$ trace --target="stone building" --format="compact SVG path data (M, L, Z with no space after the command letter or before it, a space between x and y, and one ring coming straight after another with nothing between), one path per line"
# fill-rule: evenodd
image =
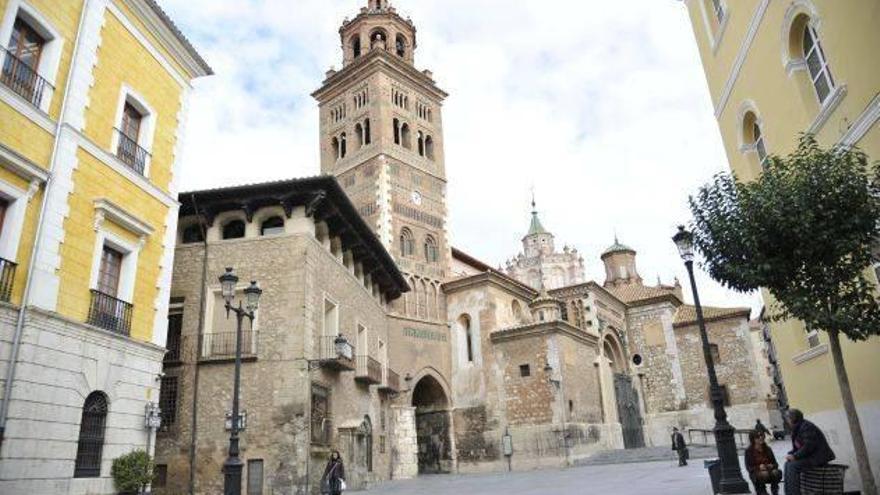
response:
M226 446L225 416L230 407L229 326L216 295L216 278L226 265L260 281L265 295L244 367L243 408L248 412L243 454L249 462L247 481L269 493L305 493L316 490L319 471L332 447L342 451L352 487L425 473L480 471L566 465L602 450L667 444L670 426L708 430L713 424L694 308L684 303L679 285L645 286L637 271L635 250L616 242L600 256L608 275L603 283L586 280L582 255L570 248L556 251L554 235L543 226L534 207L521 252L499 271L449 244L442 106L446 93L435 85L430 71L415 69L416 28L384 0L373 0L340 28L344 66L330 72L314 95L320 107L321 177L183 194L172 296L171 336L182 336L172 347L162 391L167 430L158 439L157 453L166 493L184 490L191 479L198 490L216 490ZM710 334L734 424L746 426L768 415L759 388L746 308L706 308ZM345 360L330 343L340 331L354 345L355 363Z

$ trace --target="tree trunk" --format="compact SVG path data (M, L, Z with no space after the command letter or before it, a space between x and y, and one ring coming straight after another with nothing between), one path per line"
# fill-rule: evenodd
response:
M864 495L878 495L876 484L871 470L867 447L863 435L856 407L853 398L849 380L842 354L838 331L829 331L830 347L838 383L852 438L856 458L858 463L859 471L862 482L862 490Z

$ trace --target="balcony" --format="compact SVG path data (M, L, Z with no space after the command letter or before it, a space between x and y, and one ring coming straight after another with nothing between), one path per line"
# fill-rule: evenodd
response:
M319 352L319 361L322 366L329 369L339 371L351 371L355 369L355 365L353 357L353 350L347 342L343 345L337 342L338 336L321 336L319 343L320 347Z
M219 332L205 333L203 341L202 357L209 360L214 359L226 360L235 358L236 354L237 332L230 331L228 332ZM252 359L256 357L258 353L259 336L258 332L250 330L243 330L241 336L241 354L243 358L248 358Z
M11 298L11 296L17 264L6 259L0 258L0 301L9 302Z
M102 328L111 332L126 336L130 336L133 305L129 303L94 289L91 289L91 301L87 323Z
M383 375L383 379L379 387L379 391L391 393L399 393L401 389L400 386L400 379L399 374L389 368L385 367Z
M144 175L146 166L147 160L150 155L146 150L139 146L137 142L118 129L114 129L118 138L118 143L116 156L133 170L140 175Z
M358 355L356 362L357 366L356 367L355 380L362 383L368 384L379 384L382 382L383 374L383 366L379 361L370 356L364 355Z
M0 55L3 59L2 66L2 71L0 71L0 82L25 99L35 107L40 109L44 92L55 90L44 78L37 74L36 70L26 63L13 55L5 47L0 47Z

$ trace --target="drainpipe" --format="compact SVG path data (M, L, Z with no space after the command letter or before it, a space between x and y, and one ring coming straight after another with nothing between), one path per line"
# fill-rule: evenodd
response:
M49 163L49 170L39 211L36 231L29 261L26 281L14 332L12 349L9 358L2 404L0 404L0 459L2 459L2 447L4 438L16 368L28 305L30 298L35 266L41 247L39 241L44 228L49 192L54 181L54 171L56 167L60 140L64 123L70 89L72 84L71 77L74 73L77 66L80 43L85 17L91 4L91 0L85 0L80 16L71 59L71 63L69 67L58 120L55 127L55 137Z
M202 232L204 252L202 268L202 278L200 286L200 304L196 354L194 362L194 379L191 424L191 436L189 456L189 495L196 495L195 489L197 432L199 373L199 360L202 352L204 323L204 314L206 309L208 254L207 230L200 213L193 193L190 198Z

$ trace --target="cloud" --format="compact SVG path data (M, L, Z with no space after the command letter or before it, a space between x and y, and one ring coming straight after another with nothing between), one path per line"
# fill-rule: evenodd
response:
M604 273L598 254L612 242L614 233L639 251L639 267L645 281L687 276L670 240L676 225L688 219L687 196L727 164L686 10L679 2L648 0L558 0L554 2L495 0L399 0L391 2L418 25L417 67L432 69L439 85L450 93L443 112L451 233L455 245L494 265L517 253L528 223L530 189L534 186L543 223L556 234L557 243L575 246L586 256L589 275L602 282ZM319 174L318 111L310 93L319 86L328 67L341 65L338 30L343 18L354 16L365 0L165 0L163 4L215 69L218 75L196 82L184 155L183 189L191 189ZM757 296L733 294L700 274L701 295L707 304L760 306Z

